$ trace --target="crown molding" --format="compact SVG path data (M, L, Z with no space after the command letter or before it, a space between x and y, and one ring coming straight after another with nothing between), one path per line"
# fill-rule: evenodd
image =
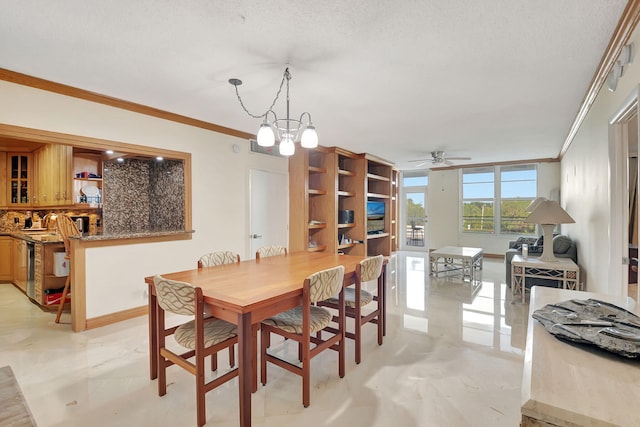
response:
M629 0L623 12L611 39L597 69L589 87L580 105L579 109L559 154L560 160L569 148L578 130L582 124L591 107L595 101L600 90L605 83L607 78L623 48L629 40L640 19L640 0Z

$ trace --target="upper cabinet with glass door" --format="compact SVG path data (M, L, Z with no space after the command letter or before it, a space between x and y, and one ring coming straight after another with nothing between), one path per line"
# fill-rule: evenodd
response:
M32 188L32 172L31 155L27 153L7 153L7 205L13 207L27 207L31 205Z

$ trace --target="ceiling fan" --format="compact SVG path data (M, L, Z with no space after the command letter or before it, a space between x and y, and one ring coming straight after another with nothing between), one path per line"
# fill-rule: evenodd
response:
M424 165L430 163L437 166L445 165L449 166L454 164L451 160L471 160L471 157L448 157L444 151L439 150L435 151L431 151L431 158L421 159L409 160L409 162L419 162L415 167L419 167Z

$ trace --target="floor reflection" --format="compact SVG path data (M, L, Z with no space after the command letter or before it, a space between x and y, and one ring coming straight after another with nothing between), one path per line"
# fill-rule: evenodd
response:
M301 405L301 378L277 367L269 367L269 382L252 395L252 425L289 427L305 425L341 427L432 426L515 426L520 422L520 391L528 304L510 303L505 283L503 260L485 259L481 285L473 286L453 277L433 279L429 277L427 253L401 252L390 259L387 271L387 332L382 346L377 345L376 325L363 326L362 363L355 365L353 341L346 342L346 376L339 379L336 352L327 351L314 358L311 365L311 404L307 409ZM194 378L184 370L168 368L169 391L164 397L158 397L157 382L149 380L148 327L146 316L76 334L72 333L68 324L54 324L54 314L41 311L11 284L0 285L0 366L10 365L38 425L42 427L76 425L109 426L118 425L191 426L195 424ZM238 385L235 379L206 395L207 425L238 426ZM272 350L297 354L296 343L273 340ZM225 366L228 356L219 354L219 366Z
M520 304L511 304L508 288L504 282L504 267L501 260L485 260L482 282L474 283L461 280L459 276L439 277L430 277L428 256L422 253L400 252L395 255L392 267L398 266L396 275L389 276L389 310L398 313L403 328L430 335L484 346L512 353L523 354L526 329L526 307Z

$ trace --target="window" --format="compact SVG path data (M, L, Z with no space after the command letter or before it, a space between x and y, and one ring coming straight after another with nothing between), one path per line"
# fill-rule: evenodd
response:
M500 172L501 176L500 219L500 233L507 233L531 234L535 233L535 224L530 224L522 222L529 214L526 210L527 206L536 198L537 190L537 171L534 165L520 165L516 166L506 166L501 168Z
M494 220L494 212L495 174L493 168L482 168L463 171L463 177L462 181L463 205L462 209L463 215L462 224L464 232L482 232L495 233Z
M537 170L535 165L513 165L470 169L462 171L462 226L463 232L517 234L534 234L536 225L522 222L529 214L524 210L535 199L537 192Z

